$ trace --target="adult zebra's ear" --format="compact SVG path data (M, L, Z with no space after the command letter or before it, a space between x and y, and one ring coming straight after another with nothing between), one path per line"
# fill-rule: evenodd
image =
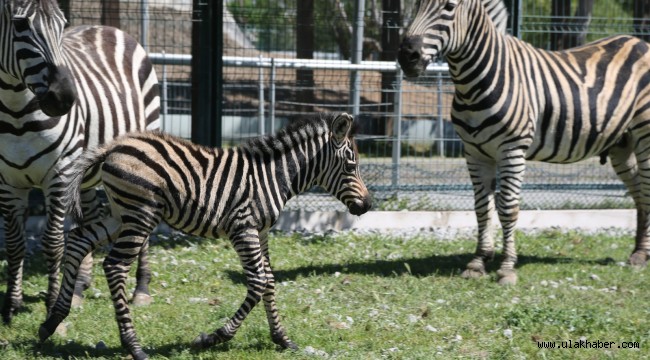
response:
M342 113L336 117L332 123L332 133L335 139L340 141L348 137L353 124L353 117L346 113Z

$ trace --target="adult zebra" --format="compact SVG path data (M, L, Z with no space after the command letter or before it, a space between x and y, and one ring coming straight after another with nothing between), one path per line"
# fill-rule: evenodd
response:
M476 254L462 275L466 277L485 275L485 261L493 257L494 245L489 227L495 206L496 173L499 172L500 193L496 200L496 207L503 230L504 259L497 273L501 284L516 283L514 267L517 259L514 241L514 231L519 211L519 201L526 159L558 163L570 163L608 152L615 171L625 184L635 203L637 210L636 246L629 259L630 264L645 265L650 247L648 233L650 218L650 136L650 49L647 43L630 36L613 36L574 49L558 52L540 50L514 37L502 34L497 31L479 0L422 0L416 16L405 35L398 54L399 63L407 76L418 76L433 58L442 57L447 59L456 90L451 113L454 126L465 145L465 155L475 194L475 207L479 231Z
M195 340L195 347L207 347L230 340L255 305L263 299L273 341L284 348L296 348L281 325L275 302L274 280L271 268L267 240L268 231L278 218L283 207L290 198L318 184L346 205L352 214L361 215L370 209L371 200L359 173L359 159L353 136L353 118L344 113L337 115L328 115L293 123L276 135L254 139L240 148L220 149L206 148L180 139L158 133L131 134L94 151L88 151L74 167L73 179L68 189L74 208L78 214L79 185L85 171L102 163L101 176L112 206L111 217L74 229L69 236L62 290L49 318L43 323L39 331L41 342L48 338L69 313L71 294L80 260L107 239L115 239L112 248L103 263L116 313L121 342L135 359L143 359L147 357L137 339L126 300L125 283L131 264L154 227L163 220L173 227L193 235L212 238L227 236L241 259L248 286L246 298L238 310L224 326L208 335L202 334Z
M1 312L5 323L10 322L13 314L22 304L22 277L25 248L24 222L26 215L28 193L32 187L41 187L45 196L47 221L42 241L47 263L49 281L46 302L48 310L53 304L59 289L59 272L64 246L63 225L66 212L66 202L62 189L68 182L65 172L86 147L94 147L126 132L159 127L159 96L155 72L144 50L134 39L117 29L98 26L84 26L72 27L64 31L65 20L55 0L0 0L0 143L0 210L5 222L5 237L8 265L7 291ZM92 187L84 192L85 208L93 208L94 191ZM88 175L84 188L98 183L97 173ZM146 274L140 277L148 281ZM97 216L96 212L87 215Z

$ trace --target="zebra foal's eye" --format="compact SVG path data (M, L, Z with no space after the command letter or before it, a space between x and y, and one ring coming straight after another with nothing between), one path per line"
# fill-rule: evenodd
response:
M350 173L355 172L356 168L356 163L351 163L349 162L344 165L344 169L345 171Z

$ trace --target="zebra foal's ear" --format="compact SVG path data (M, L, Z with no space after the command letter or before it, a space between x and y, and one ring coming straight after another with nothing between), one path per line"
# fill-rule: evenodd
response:
M353 117L346 113L342 113L336 117L332 123L332 132L334 137L338 140L342 140L348 137L353 123Z

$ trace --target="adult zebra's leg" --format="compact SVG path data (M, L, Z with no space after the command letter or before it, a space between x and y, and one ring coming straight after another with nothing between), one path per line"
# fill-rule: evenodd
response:
M262 295L267 291L267 276L264 269L264 262L260 246L259 236L256 230L252 229L248 229L235 233L230 236L231 241L240 258L247 281L247 295L244 301L236 312L227 322L224 326L209 334L202 333L193 341L193 346L199 348L206 348L217 344L226 342L232 339L244 320L257 303L262 299Z
M67 243L64 267L64 274L59 294L46 321L41 326L39 330L39 337L41 341L45 341L55 331L57 327L68 315L72 304L74 292L80 275L80 268L85 258L94 251L97 247L102 245L116 233L120 227L120 221L114 218L110 217L104 220L73 229L69 234Z
M497 197L496 203L503 234L503 252L504 258L501 264L500 268L497 272L499 284L506 285L516 285L517 277L514 267L517 261L517 254L515 244L515 238L514 234L519 213L520 207L520 195L525 169L525 153L521 150L516 150L503 153L498 163L500 191Z
M634 153L633 142L627 133L614 145L608 151L612 166L618 177L622 180L634 202L637 212L637 227L635 239L635 248L628 260L631 265L644 266L647 259L646 251L644 251L644 243L647 243L647 213L643 201L643 195L641 189L641 180L636 156Z
M266 290L264 291L263 298L267 319L270 327L272 341L283 348L297 349L297 347L293 341L289 339L284 328L280 322L278 311L275 300L275 281L270 262L270 257L268 249L268 243L266 234L260 235L261 239L261 245L264 264L264 268L267 280Z
M46 204L46 224L42 238L43 251L46 259L46 265L48 273L48 288L46 296L46 306L48 314L58 295L60 283L59 278L61 264L64 253L64 224L67 208L67 199L65 199L63 187L66 181L58 176L55 180L49 182L51 185L44 189L44 193Z
M478 225L478 240L476 252L474 257L467 265L461 276L465 278L474 278L486 275L485 262L493 259L494 255L494 241L492 231L492 219L494 212L494 193L496 185L495 181L496 173L496 166L494 161L478 159L466 153L466 161L474 191L475 209Z
M23 278L23 266L25 254L25 225L28 202L29 189L19 189L2 185L0 188L0 209L4 218L5 244L8 264L7 269L7 288L4 301L1 312L4 323L9 324L15 312L22 306L23 300L22 280Z

